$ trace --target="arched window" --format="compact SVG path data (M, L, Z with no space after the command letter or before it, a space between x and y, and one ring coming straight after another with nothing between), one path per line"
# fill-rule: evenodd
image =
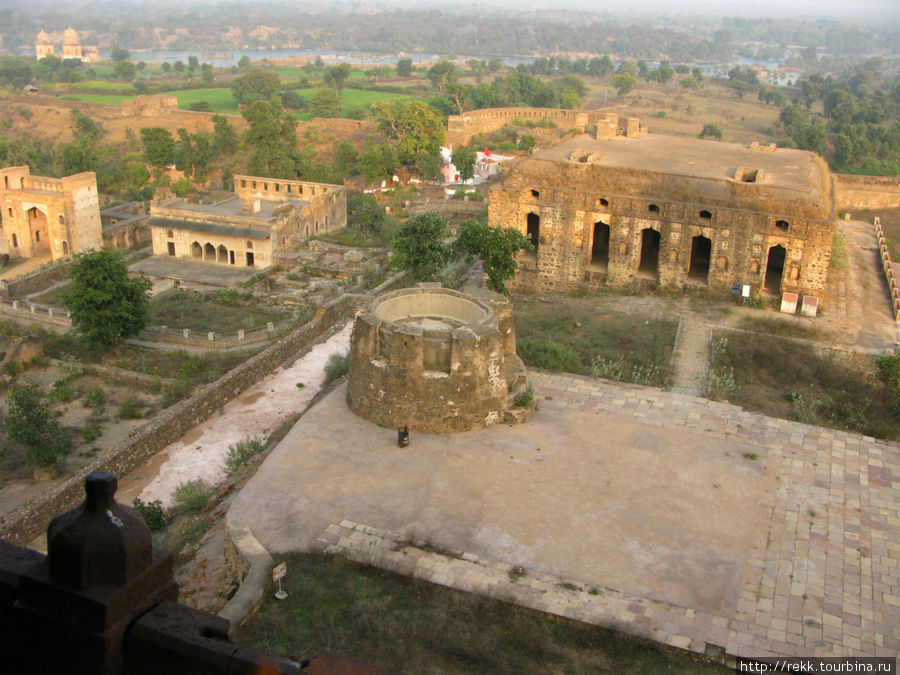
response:
M60 225L65 225L66 223L65 217L63 214L59 214L58 216L58 220Z
M12 235L12 243L14 248L18 248L18 240L17 236L14 232Z
M788 231L789 227L789 223L787 221L783 220L778 220L775 222L775 226L779 229L783 231Z
M603 206L607 206L609 205L609 201L608 200L604 198L600 198L598 201L599 205Z
M535 197L539 197L540 195L539 191L535 189L531 189L530 191L531 195Z
M171 230L167 230L167 236L168 238L172 238L174 237L173 230L169 229Z
M246 243L246 247L248 250L252 250L253 249L253 245L252 241L247 241Z
M526 233L533 247L532 254L536 255L538 249L540 238L540 217L536 214L534 212L527 214L526 223Z
M650 204L648 207L648 211L652 213L658 213L660 212L660 208L658 205L654 204Z
M701 210L699 213L699 217L705 219L709 220L712 219L712 215L710 211L706 210Z

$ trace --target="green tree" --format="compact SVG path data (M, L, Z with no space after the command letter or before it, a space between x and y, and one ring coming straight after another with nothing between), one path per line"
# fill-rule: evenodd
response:
M249 104L259 100L270 100L281 88L280 78L277 73L257 70L236 78L229 85L236 100L240 103Z
M533 247L528 237L515 228L493 227L475 220L470 220L462 224L457 245L467 252L470 261L475 255L481 259L487 279L488 288L508 296L505 282L514 276L517 268L516 256L521 250L530 251Z
M398 60L396 67L396 72L398 77L408 78L412 75L412 58L402 58Z
M432 152L425 150L421 150L416 154L414 162L416 168L422 178L426 180L436 180L440 179L442 175L443 159L439 152Z
M190 55L188 58L188 69L193 70L199 67L199 58L195 55Z
M136 67L134 63L126 60L117 62L114 67L113 72L114 75L117 79L128 80L134 79L136 75Z
M248 56L245 54L241 56L238 62L238 67L242 69L250 66L251 62Z
M340 116L342 105L339 97L334 89L326 88L317 91L310 101L310 109L314 116L326 118L336 118Z
M163 127L146 127L140 129L141 138L144 148L144 157L147 163L155 167L161 168L175 163L175 142L170 132Z
M130 56L129 51L123 48L117 46L113 46L111 50L110 56L113 61L118 62L129 60Z
M213 82L214 78L213 69L212 65L207 63L203 63L201 67L201 79L203 82L208 84Z
M283 110L280 99L276 97L270 101L257 100L242 112L243 116L250 125L244 135L245 144L251 151L247 170L252 175L266 176L282 178L296 178L299 172L301 160L296 132L297 118L292 114Z
M64 455L71 448L71 440L59 424L51 420L47 404L41 391L35 384L15 387L8 396L8 413L3 425L3 433L11 440L23 446L27 459L33 464L39 466L51 466L59 456Z
M705 123L703 128L697 138L705 139L703 138L714 138L718 140L722 140L722 130L716 123Z
M458 146L452 151L451 160L458 172L461 180L469 180L474 178L474 170L476 158L476 150L474 147Z
M446 127L438 113L421 101L398 101L384 101L371 105L371 116L377 120L382 131L387 137L396 140L401 162L406 164L414 162L418 153L423 150L427 152L438 152L446 137Z
M234 128L225 116L220 114L216 114L211 118L214 124L213 141L213 148L216 154L223 155L229 155L234 154L237 150L238 142L238 138Z
M370 183L386 176L390 176L396 169L398 165L396 150L385 140L367 145L359 156L358 163L359 170Z
M409 219L396 234L393 241L396 264L402 269L406 270L418 281L435 281L449 254L449 247L443 242L447 223L443 216L435 212L428 212Z
M456 82L457 78L456 66L450 61L442 60L430 68L427 73L427 77L435 89L439 91L443 91L450 85Z
M343 63L334 66L330 66L324 71L323 78L324 83L332 87L339 93L344 87L346 82L349 78L352 71L351 65L347 63Z
M619 95L623 95L629 93L637 86L638 82L637 78L633 75L629 73L620 73L612 77L612 83Z
M97 347L108 347L136 334L146 325L149 308L149 302L146 292L150 285L145 276L130 278L124 259L118 250L105 248L75 254L70 270L72 281L71 290L64 296L63 304L71 313L71 320L77 328L82 340Z

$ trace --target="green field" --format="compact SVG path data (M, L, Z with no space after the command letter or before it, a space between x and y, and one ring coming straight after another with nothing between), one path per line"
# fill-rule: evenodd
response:
M179 109L190 109L191 104L200 101L208 101L211 112L230 113L238 113L237 101L233 98L230 88L203 88L164 92L177 97ZM367 108L373 103L385 100L406 100L415 98L411 95L356 89L344 89L340 93L343 115L354 109ZM63 99L113 105L120 105L123 100L133 98L135 95L113 94L79 94L73 93L62 95ZM309 100L315 95L317 88L310 87L296 91ZM107 84L109 89L122 88L123 84L98 81L98 84ZM314 116L310 113L297 113L300 120L309 120ZM94 82L88 83L93 86Z

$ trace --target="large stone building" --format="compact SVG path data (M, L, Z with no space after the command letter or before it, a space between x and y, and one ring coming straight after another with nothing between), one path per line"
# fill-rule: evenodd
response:
M509 288L520 291L555 291L598 286L643 283L678 288L689 284L729 292L735 284L748 285L756 292L777 294L788 291L820 297L825 288L835 228L831 175L820 156L805 151L646 134L636 119L628 119L622 132L615 114L598 121L596 133L578 135L510 166L503 180L490 191L489 223L517 228L530 238L536 250L521 255L517 273Z
M57 179L31 175L29 166L18 166L0 169L0 208L2 212L2 229L9 255L31 258L49 253L54 260L78 251L93 248L98 249L102 246L101 223L96 177L93 172L81 173Z
M199 203L176 198L151 204L150 226L154 255L180 257L222 264L263 268L273 264L279 250L301 243L312 236L335 231L346 226L346 191L344 186L293 180L234 175L234 195L214 203Z

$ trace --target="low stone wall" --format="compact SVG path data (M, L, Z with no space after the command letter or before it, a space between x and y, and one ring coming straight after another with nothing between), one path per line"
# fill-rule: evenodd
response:
M378 126L375 122L364 120L355 120L343 118L328 118L314 117L309 124L326 128L330 131L339 131L347 133L362 132L373 133L377 130Z
M78 505L83 501L84 479L91 471L106 470L122 477L140 466L166 446L209 417L226 403L254 384L285 361L296 357L344 316L356 310L361 304L360 299L352 296L342 296L328 306L321 308L314 319L224 375L217 381L200 389L191 397L173 406L142 427L135 436L109 451L58 485L35 497L25 504L0 517L0 537L19 545L25 545L44 532L52 518Z
M900 177L865 176L842 174L834 174L834 190L835 208L839 210L900 208Z
M53 283L66 276L70 262L66 261L65 262L55 263L48 267L39 270L35 272L12 281L0 283L0 288L5 288L9 296L21 296L42 290L48 287Z
M874 229L878 244L879 254L882 262L883 270L890 291L892 308L895 317L895 321L900 321L900 285L895 278L892 261L879 217L875 217L874 222Z
M11 300L3 298L0 302L0 313L12 318L30 322L41 323L60 328L71 329L72 323L67 310L31 303L27 301Z

